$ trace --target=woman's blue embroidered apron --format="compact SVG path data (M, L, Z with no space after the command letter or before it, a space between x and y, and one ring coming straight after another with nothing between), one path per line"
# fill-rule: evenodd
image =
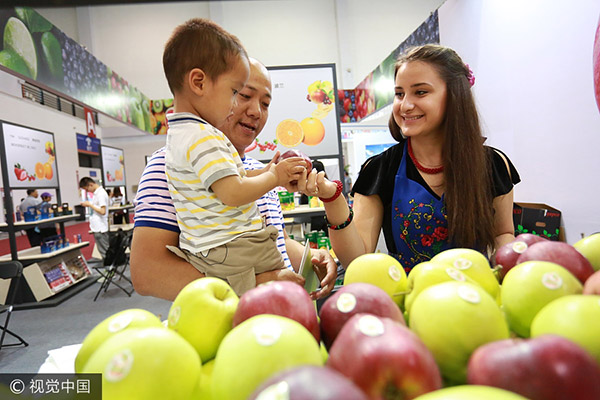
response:
M395 178L394 192L392 202L392 231L396 246L397 254L393 254L400 262L407 273L418 263L427 261L440 252L453 247L448 241L448 227L444 204L444 196L439 200L425 188L407 177L407 161L408 156L406 142L403 156Z

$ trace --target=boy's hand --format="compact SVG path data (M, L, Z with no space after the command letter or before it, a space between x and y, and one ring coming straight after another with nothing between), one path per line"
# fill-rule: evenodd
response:
M275 175L277 179L277 185L286 187L291 184L293 186L297 183L293 182L301 178L302 173L306 171L306 161L301 157L291 157L280 161L276 164L272 164L273 160L268 164L271 165L271 170Z

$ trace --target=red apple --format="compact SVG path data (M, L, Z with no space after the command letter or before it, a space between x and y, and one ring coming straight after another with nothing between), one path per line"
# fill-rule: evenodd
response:
M322 340L328 350L331 346L347 321L356 314L361 313L366 313L389 318L406 326L406 324L401 311L398 306L387 293L378 287L371 284L358 282L345 285L327 299L323 304L319 313Z
M509 339L489 343L477 349L470 359L468 367L468 384L494 386L520 394L531 400L569 400L600 399L600 367L593 357L581 347L568 339L553 335L545 335L530 339Z
M529 261L546 261L553 262L562 266L568 270L583 284L595 271L588 260L578 251L571 245L567 243L551 241L547 240L533 244L525 251L521 254L517 260L517 264Z
M496 268L498 269L500 281L502 280L508 271L516 265L518 257L530 246L535 243L542 241L546 241L548 239L529 233L522 233L515 238L515 240L500 247L497 251L495 257Z
M382 318L369 314L357 314L351 318L341 330L329 353L327 365L348 377L372 399L394 398L412 399L418 396L442 388L441 374L432 354L418 336L405 326L389 318Z
M249 400L277 399L300 400L368 400L366 394L359 389L355 384L342 374L330 368L315 366L300 366L275 375L263 383L249 398ZM321 384L316 384L316 382L321 382Z
M325 92L322 90L318 89L310 94L310 97L311 101L317 104L321 104L327 96Z
M273 314L289 318L298 322L306 328L314 337L317 342L320 342L320 335L318 319L314 304L306 290L301 286L295 283L288 281L272 281L252 289L243 294L240 299L237 308L233 317L233 327L254 316L261 314Z
M307 174L311 172L312 168L312 161L307 155L300 151L296 149L292 149L287 151L280 155L276 162L278 163L279 162L287 158L294 157L303 157L306 163ZM292 181L291 184L294 185L298 182L296 181Z

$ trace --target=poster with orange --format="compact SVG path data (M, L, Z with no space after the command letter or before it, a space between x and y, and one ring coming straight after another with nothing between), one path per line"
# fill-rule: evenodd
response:
M47 188L58 187L58 182L54 142L54 137L52 133L2 122L2 133L8 170L9 184L11 188Z
M103 145L101 147L104 184L105 187L125 186L124 157L124 151L121 149Z
M334 64L276 67L268 67L272 82L272 100L269 107L269 117L263 130L252 145L246 149L246 154L259 160L270 160L278 150L282 153L293 148L297 149L312 158L316 158L324 156L336 156L340 154L341 142L337 104L337 90Z

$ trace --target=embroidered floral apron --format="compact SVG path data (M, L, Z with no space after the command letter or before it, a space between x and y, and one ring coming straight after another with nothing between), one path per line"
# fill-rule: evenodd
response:
M418 263L427 261L440 252L453 247L448 241L448 232L447 217L445 211L444 196L439 200L425 188L407 177L407 146L405 142L404 149L404 154L395 177L395 183L392 204L391 222L393 236L396 244L397 254L389 253L399 260L407 273Z

